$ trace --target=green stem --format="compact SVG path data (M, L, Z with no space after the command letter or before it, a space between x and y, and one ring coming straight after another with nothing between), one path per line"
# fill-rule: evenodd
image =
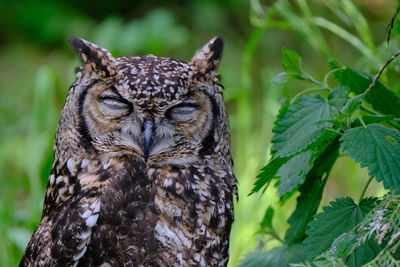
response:
M343 133L338 130L332 128L328 128L325 130L337 133L339 135L343 135Z
M366 128L367 128L366 124L365 123L362 118L363 117L358 117L358 118L365 129Z
M313 92L324 91L328 91L326 90L330 91L329 90L328 88L316 87L312 87L314 88L310 88L302 91L295 95L292 99L292 103L298 98L303 95L307 93Z
M332 165L325 173L323 178L322 179L322 188L324 188L326 184L332 170L333 164ZM337 157L335 160L336 162Z
M273 228L271 228L270 231L266 232L273 237L284 245L285 243L279 236Z
M370 176L369 180L367 182L364 187L362 191L359 199L358 204L360 204L360 203L364 197L364 196L369 185L374 177L375 176Z
M304 74L304 78L308 81L312 83L313 83L319 87L324 87L324 84L323 84L315 79L310 75L307 73L302 73Z
M328 79L331 75L337 71L345 69L345 67L339 67L341 68L337 68L330 71L325 75L323 82L324 86L328 88L331 88L328 83Z

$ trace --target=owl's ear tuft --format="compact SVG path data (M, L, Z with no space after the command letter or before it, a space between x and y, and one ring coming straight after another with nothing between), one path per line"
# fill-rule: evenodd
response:
M212 39L199 50L195 54L191 61L191 63L197 66L200 72L206 73L212 71L216 70L220 61L222 54L224 44L223 40L221 36L217 36Z
M109 51L81 38L73 37L68 40L68 41L81 58L85 70L89 72L95 72L99 73L103 77L109 77L115 75L115 69L116 63L114 58Z

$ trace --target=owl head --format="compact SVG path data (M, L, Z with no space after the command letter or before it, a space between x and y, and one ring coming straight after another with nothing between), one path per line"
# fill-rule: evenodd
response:
M56 143L56 154L77 153L83 150L88 154L111 156L131 155L149 162L161 163L166 162L183 164L195 161L202 157L213 155L220 153L229 155L228 123L222 97L222 88L216 69L222 55L223 41L221 37L215 37L200 49L189 62L185 62L151 55L127 57L113 57L107 50L85 40L77 38L68 40L80 57L83 65L77 71L77 80L71 87L63 110Z

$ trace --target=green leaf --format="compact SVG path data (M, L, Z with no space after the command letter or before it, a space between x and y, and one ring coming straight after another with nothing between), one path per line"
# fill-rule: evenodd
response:
M385 266L395 267L399 266L399 261L398 256L400 252L398 252L395 254L389 253L391 252L384 250L386 251L383 251L375 258L371 261L367 263L363 266L370 267L387 267Z
M277 178L275 174L281 166L289 160L289 158L275 158L262 168L261 171L257 177L257 179L249 195L250 195L257 192L265 185L272 181L272 179Z
M309 228L306 233L309 237L303 242L305 245L309 254L309 259L312 259L323 252L329 249L335 240L344 233L349 231L355 227L360 223L365 215L370 212L374 205L376 198L371 198L363 199L359 205L355 204L351 198L347 197L345 198L339 198L329 204L330 205L323 208L323 211L315 216L315 220L309 223ZM370 247L370 244L366 244L354 250L352 254L345 259L345 263L349 266L360 266L373 258L377 250L377 249ZM342 251L346 251L347 248L341 247ZM348 245L352 244L346 243Z
M382 123L392 123L390 124L396 127L397 125L397 129L400 129L400 123L396 121L396 118L392 115L381 115L377 114L379 115L365 115L361 117L363 122L366 126L367 124ZM353 128L361 126L363 126L363 123L362 125L361 120L353 120L351 124L352 129Z
M339 258L344 258L348 256L354 249L356 245L358 236L353 232L351 231L349 232L345 232L335 239L328 253L330 255L332 255Z
M328 64L331 70L334 70L342 67L342 66L337 60L333 59L329 59L328 62Z
M314 166L307 176L306 181L299 189L300 195L297 199L297 207L288 220L290 226L285 235L285 242L289 244L297 242L302 242L306 236L307 225L313 218L314 214L315 214L320 203L324 186L327 177L325 177L330 171L338 156L338 138L332 142L325 144L325 148L321 148L322 152L317 155L313 155L313 157L317 157L315 160Z
M277 124L278 121L281 120L284 115L285 115L289 108L290 104L290 100L287 98L282 98L280 101L280 106L281 106L275 119L274 124Z
M286 233L285 238L285 243L290 244L300 242L305 238L305 234L308 222L311 221L318 208L319 204L321 200L323 190L323 186L319 180L314 177L310 178L299 188L300 195L297 199L297 205L295 210L289 218L288 222L290 226Z
M290 267L347 267L343 261L343 260L336 257L334 257L325 253L325 254L320 255L317 257L311 262L305 262L294 264L290 264Z
M314 162L326 149L337 136L337 132L325 131L319 138L316 144L308 148L312 150L305 151L292 157L280 167L278 171L275 175L280 178L279 191L281 196L293 190L298 185L303 184L306 177L313 166ZM334 88L328 98L329 110L330 108L329 114L336 114L348 99L346 89L343 87ZM315 123L318 124L324 124L332 120L321 120Z
M315 135L315 131L311 131L311 136L314 135L315 141L307 143L308 147L303 147L310 150L306 151L296 154L304 148L293 150L290 156L281 158L286 158L286 161L278 160L282 153L281 149L275 153L275 158L259 176L264 178L264 184L269 181L274 177L280 177L279 184L279 192L281 196L293 190L298 185L302 184L313 165L314 161L321 154L337 135L336 132L328 131L326 126L332 126L329 120L315 119L309 119L311 126L303 125L295 125L295 129L291 128L286 131L273 137L273 142L288 133L294 136L288 138L285 144L289 145L293 137L298 143L303 134L308 139L307 131L311 127L318 129L319 133ZM317 105L323 105L322 111L326 113L325 116L329 118L341 108L347 100L347 94L346 89L342 87L338 87L333 90L328 97L328 101L316 96ZM296 119L296 115L300 112L304 112L303 105L299 106L297 101L288 107L282 108L274 129L276 132L279 127L284 128L286 122L290 128L292 121ZM299 100L307 107L310 99L315 102L314 95L303 97L305 101ZM274 142L273 150L279 148L279 144ZM293 121L294 125L299 121ZM303 122L308 120L304 118ZM281 163L280 166L275 163ZM307 133L299 133L303 131ZM310 113L317 111L313 110ZM299 127L298 131L296 127Z
M280 186L280 192L282 195L294 189L297 185L302 184L314 161L325 148L324 143L329 144L336 137L336 133L328 130L332 123L323 121L322 117L330 119L345 102L347 98L345 88L334 88L327 101L317 95L312 95L306 96L295 101L291 106L286 99L280 110L273 130L276 134L273 138L273 145L272 152L275 154L272 160L262 169L254 186L250 194L257 192L264 186L279 176L281 177ZM310 153L297 154L307 149L314 149L312 158ZM298 145L293 148L291 141L294 140ZM291 151L286 154L285 149ZM308 164L299 164L302 162Z
M398 266L400 258L400 212L399 213L400 205L400 191L391 191L384 195L374 208L353 231L358 235L358 244L369 238L373 237L376 242L381 246L381 250L377 256L370 262L368 262L366 266L380 267L381 266Z
M355 159L356 162L360 162L362 167L368 167L369 175L376 177L377 181L382 181L386 189L400 189L400 132L396 130L388 128L379 124L370 124L365 127L358 127L346 130L341 138L341 149L349 156Z
M281 58L281 62L282 66L287 73L287 74L301 77L302 73L301 64L301 59L300 55L296 52L292 50L283 47L281 51L282 55Z
M384 114L391 115L395 115L396 117L400 117L400 98L392 91L379 81L378 80L369 93L365 96L365 100L372 105L374 109ZM372 81L372 76L364 72L347 68L345 69L336 71L334 74L335 77L341 85L347 87L349 91L353 92L358 95L364 93L367 88L368 88Z
M367 240L365 243L358 247L347 257L345 262L347 266L352 267L356 267L361 266L366 263L373 259L379 253L380 249L378 245L372 240Z
M395 119L393 115L364 115L366 116L362 116L362 120L367 124L377 123L386 122L390 121Z
M263 219L261 223L261 228L264 229L268 229L272 228L272 221L274 214L274 209L272 207L268 207L264 215Z
M344 87L337 87L332 90L328 97L328 102L330 105L332 114L337 114L349 100L347 89Z
M307 149L311 145L324 135L325 130L333 124L326 122L318 123L319 121L332 119L331 112L331 108L329 102L325 100L319 95L314 94L299 98L294 102L277 122L273 130L275 134L272 139L272 152L274 153L274 157L287 157L298 153Z
M305 260L307 253L304 249L303 244L295 244L291 245L286 245L279 247L274 248L267 252L254 252L246 255L244 259L240 262L239 267L263 267L263 266L267 267L271 266L272 267L287 267L291 263L296 263Z
M360 108L361 105L364 100L365 96L365 94L359 94L361 95L357 95L349 99L346 104L345 104L341 110L341 113L345 115L346 116L350 116L356 111Z
M278 74L272 79L273 84L274 83L279 84L284 84L288 82L289 78L289 76L287 72L282 72Z
M321 155L337 136L337 133L329 131L325 131L323 134L312 148L314 150L305 151L297 155L293 155L289 157L280 158L280 157L272 159L265 167L263 167L260 173L257 177L258 178L250 194L252 194L258 191L266 184L277 178L280 178L279 183L279 192L281 196L290 192L298 185L302 184L314 164L314 161Z
M343 234L336 238L333 243L328 253L330 255L336 258L346 259L347 266L360 266L373 259L377 255L378 255L381 249L373 239L369 239L362 243L358 245L358 240L359 236L352 231Z
M276 174L280 179L279 194L282 195L291 191L298 185L303 183L308 173L312 167L312 162L310 162L312 153L312 151L306 151L299 154L290 159L289 161L280 167Z

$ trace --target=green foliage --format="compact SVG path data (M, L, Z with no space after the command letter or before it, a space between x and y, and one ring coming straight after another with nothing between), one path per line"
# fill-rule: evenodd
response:
M364 101L365 95L366 94L361 94L350 98L342 108L340 113L344 116L349 117L360 108L363 101Z
M288 82L290 76L289 76L287 72L281 72L272 79L272 82L278 84L284 84Z
M375 267L382 266L398 266L400 262L400 237L399 233L400 227L400 195L397 193L389 193L377 202L374 198L367 199L363 199L358 206L350 199L342 199L338 201L330 207L325 208L326 212L316 216L318 221L318 218L324 217L331 220L327 222L319 221L323 226L317 231L321 231L330 221L335 219L334 212L341 209L348 212L352 209L353 213L349 217L353 218L353 223L344 221L337 225L334 229L344 226L349 228L350 224L354 225L348 230L346 230L327 246L329 249L324 253L317 257L312 261L299 264L294 264L291 266L325 266L319 264L322 262L328 264L326 266L361 266L371 266ZM354 220L356 217L354 213L357 209L358 214L364 216L361 220L357 219L357 224ZM340 260L344 264L338 264L329 265L328 262L334 262ZM347 217L340 213L337 215L343 218ZM311 224L316 224L316 221Z
M286 83L290 78L302 80L319 85L319 83L313 79L310 75L303 71L301 61L300 55L296 52L287 48L282 48L281 52L282 54L281 58L281 62L282 66L285 71L280 73L273 78L273 82L278 83Z
M312 94L314 95L305 96L300 98L293 103L285 114L276 124L273 130L275 134L272 140L272 151L275 157L289 157L303 151L308 149L311 146L316 146L325 139L324 134L327 128L331 127L331 123L326 121L334 118L331 114L332 109L330 103L324 99L320 95ZM300 129L301 129L302 134L298 134Z
M302 69L300 54L285 48L282 51L282 66L285 71L274 78L273 82L283 84L292 78L313 83L318 88L310 88L296 95L292 101L285 101L274 123L270 161L261 171L251 193L259 191L275 180L282 203L299 191L297 206L288 220L289 226L283 241L277 234L272 223L273 212L269 209L266 213L260 232L279 240L283 244L268 251L258 251L250 254L241 262L241 266L330 266L360 266L367 264L397 263L400 236L382 237L391 226L400 227L397 214L389 218L384 227L381 222L377 223L372 215L377 213L382 214L380 202L391 203L387 196L380 199L376 197L364 198L365 191L374 176L378 182L382 182L392 198L397 199L400 188L400 133L398 123L400 100L394 92L378 80L383 71L393 60L397 54L386 63L375 77L364 72L346 67L342 67L337 61L331 65L332 71L327 73L323 81L317 81ZM339 151L361 163L361 167L367 167L371 177L366 183L357 205L351 197L339 198L324 207L322 212L317 213L330 172L339 155ZM340 86L332 88L325 81L332 73ZM373 228L372 225L378 225L380 233L376 233L376 227L367 234L366 229ZM307 94L316 90L322 93ZM395 204L395 209L400 207Z
M377 244L381 246L382 248L377 257L370 261L367 265L370 266L397 266L400 262L400 196L398 191L394 192L390 192L384 196L378 205L354 228L347 233L355 236L355 237L351 247L347 252L348 255L351 252L356 249L367 240L373 238ZM330 250L332 254L336 252L334 244Z
M328 99L324 99L319 95L315 94L299 98L288 107L283 106L279 114L279 118L276 122L273 131L275 134L272 140L273 145L271 150L274 156L270 163L263 168L254 187L252 192L258 191L261 187L269 182L275 177L280 177L279 193L282 195L291 191L298 185L303 183L314 162L327 146L337 135L335 132L329 131L333 124L328 120L333 120L338 111L344 104L343 97L344 88L338 87L329 94ZM298 134L300 130L303 134Z
M381 82L377 81L375 85L371 89L369 93L365 96L365 100L372 105L375 110L383 114L396 116L400 118L400 99L393 91L388 88L383 84ZM346 69L339 70L334 73L335 77L341 85L346 87L350 91L356 94L361 94L360 98L364 96L362 93L371 85L372 81L372 76L366 73L361 71L348 68L344 68Z
M325 254L319 255L321 256L316 257L314 261L310 262L294 263L290 264L291 267L345 267L346 265L343 261L342 259Z
M272 228L272 221L274 214L274 209L272 207L268 207L266 211L262 221L261 224L261 228L265 229Z
M296 243L300 243L304 239L307 226L308 222L310 221L317 210L321 200L323 187L321 183L318 178L321 177L311 177L308 181L299 188L300 195L297 199L297 205L295 210L289 218L288 222L290 226L286 233L285 238L285 243L290 244Z
M297 200L297 204L296 208L287 221L290 225L285 236L285 242L289 244L295 243L299 243L304 240L308 222L312 220L313 216L317 210L321 200L322 194L329 170L331 169L333 164L338 156L337 141L336 139L326 146L321 146L321 153L316 161L314 166L308 175L306 181L298 190L300 194Z
M285 165L285 167L280 167L276 174L279 178L281 182L278 190L281 195L291 192L296 186L304 183L306 176L312 167L312 162L310 162L312 154L311 151L306 151L303 153L301 153L291 158Z
M312 259L323 252L330 248L334 240L342 234L350 230L358 224L372 208L376 199L372 198L363 199L358 206L353 200L347 197L348 198L339 198L335 201L330 203L330 206L324 207L322 212L316 215L314 220L308 224L309 228L306 232L308 236L304 241L306 248L309 253L307 258ZM374 258L379 251L376 244L370 241L370 244L365 244L356 249L347 257L343 259L348 266L360 266Z
M394 129L388 128L380 124L375 123L367 125L364 127L357 127L345 130L341 138L341 150L349 156L361 163L361 167L368 167L369 173L370 175L375 177L379 181L383 181L385 188L394 190L400 188L400 180L399 176L400 172L400 132Z
M307 253L304 248L301 244L295 244L293 245L286 245L279 247L273 249L267 252L255 252L251 253L244 259L243 259L239 265L239 267L246 267L275 266L287 266L291 263L294 263L300 261L306 257Z
M281 63L283 68L289 76L294 76L292 77L302 79L303 75L303 73L301 65L301 59L300 55L296 52L286 48L282 48L282 52Z

